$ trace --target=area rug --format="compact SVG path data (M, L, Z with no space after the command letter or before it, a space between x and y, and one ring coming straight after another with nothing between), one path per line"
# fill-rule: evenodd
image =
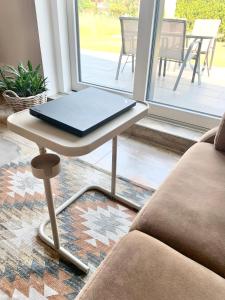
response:
M17 157L16 161L5 164L0 168L0 300L6 300L10 299L17 300L50 300L75 299L87 280L96 269L117 241L128 232L136 212L118 203L95 191L88 192L75 203L61 213L58 220L62 245L90 266L90 271L87 276L70 264L60 259L53 250L46 246L37 236L37 228L47 214L47 210L42 181L34 178L31 173L30 166L30 156ZM110 174L79 160L62 158L62 170L59 176L52 181L56 206L60 205L83 186L90 184L97 184L108 188L110 184ZM131 199L142 205L148 200L153 193L153 189L140 186L123 178L118 178L118 193ZM50 226L47 226L46 231L50 235Z

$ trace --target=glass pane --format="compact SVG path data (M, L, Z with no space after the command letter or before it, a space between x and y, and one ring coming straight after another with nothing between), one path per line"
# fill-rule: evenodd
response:
M218 0L212 1L199 0L197 1L192 0L188 1L184 0L166 0L165 4L164 17L162 21L160 40L159 46L157 50L158 56L158 66L154 90L154 97L150 100L156 103L214 116L221 116L225 110L225 95L224 91L225 85L225 13L221 14L221 11L225 12L225 1Z
M137 42L138 22L139 4L139 0L124 0L120 1L116 0L78 0L79 28L80 49L78 49L80 53L80 81L84 83L88 83L111 88L128 92L133 92L133 83Z

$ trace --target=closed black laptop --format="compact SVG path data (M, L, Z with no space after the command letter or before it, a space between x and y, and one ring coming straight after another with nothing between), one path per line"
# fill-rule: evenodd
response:
M71 94L50 102L33 107L30 110L30 114L54 125L64 130L75 134L79 136L83 136L89 133L108 121L118 116L136 105L136 102L130 99L94 88L89 88L79 92L75 92Z

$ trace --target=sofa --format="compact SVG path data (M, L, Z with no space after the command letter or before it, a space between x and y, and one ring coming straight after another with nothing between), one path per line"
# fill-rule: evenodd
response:
M218 127L210 131L185 153L172 172L137 216L128 234L120 240L90 279L78 296L78 300L225 300L225 294L225 152L225 116Z

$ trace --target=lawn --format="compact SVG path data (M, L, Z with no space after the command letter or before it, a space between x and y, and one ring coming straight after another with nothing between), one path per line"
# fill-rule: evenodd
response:
M225 42L221 43L223 42L218 42L217 45L216 49L214 62L214 66L221 67L225 67Z
M96 15L89 13L81 13L80 16L80 38L81 48L94 51L104 52L119 53L121 48L121 41L120 24L119 19L114 17L103 15ZM214 60L214 66L219 67L225 67L225 42L218 42L217 45Z
M80 40L81 48L94 51L107 52L119 53L121 48L121 42L120 23L118 18L102 15L97 15L84 13L80 15L80 20L79 18L80 26Z

